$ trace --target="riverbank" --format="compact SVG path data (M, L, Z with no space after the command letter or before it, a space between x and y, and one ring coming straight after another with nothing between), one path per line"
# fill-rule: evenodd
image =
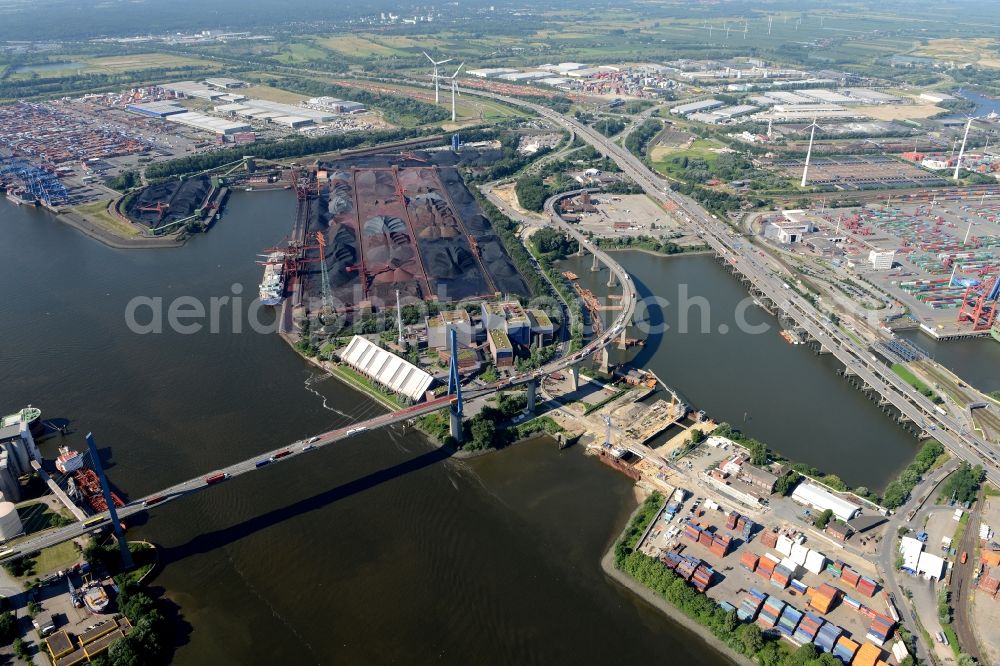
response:
M736 652L713 634L707 627L687 617L679 609L664 598L617 568L614 560L615 544L623 537L629 526L643 508L641 501L630 516L622 532L600 560L601 568L607 576L665 614L672 620L700 638L704 643L734 664L745 666L755 666L755 662Z
M114 249L147 249L176 248L184 245L187 239L176 236L150 238L146 237L129 237L116 232L102 222L80 212L70 210L57 214L57 219L79 231L88 237Z
M636 252L663 258L667 258L687 256L708 255L714 254L714 251L709 248L701 249L683 250L679 252L670 253L639 247L622 247L616 246L610 247L597 245L603 251L611 253L624 252Z

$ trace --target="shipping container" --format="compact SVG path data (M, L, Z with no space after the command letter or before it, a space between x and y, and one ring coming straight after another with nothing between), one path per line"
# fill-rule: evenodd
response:
M814 642L819 649L825 652L832 652L836 643L843 632L842 628L830 623L825 623L820 628Z
M858 643L844 636L841 636L835 645L833 650L833 654L842 660L846 664L850 664L859 647Z
M800 593L805 594L809 590L808 586L804 584L801 580L793 578L790 582L790 587L794 590Z
M756 569L759 558L757 555L749 551L745 551L741 556L740 565L752 572Z

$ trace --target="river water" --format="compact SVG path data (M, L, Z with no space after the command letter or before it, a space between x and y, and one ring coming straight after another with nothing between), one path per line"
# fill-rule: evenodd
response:
M184 626L177 664L481 663L488 664L619 663L671 659L683 664L718 666L726 661L681 627L612 582L600 571L599 560L635 506L629 480L572 449L561 452L544 439L470 461L447 459L417 434L385 429L230 482L203 494L155 509L148 523L131 528L130 536L159 543L166 566L153 582L179 604ZM275 335L231 334L232 308L223 306L219 332L136 334L125 325L125 310L133 297L162 298L164 310L176 297L191 296L202 302L233 294L235 284L250 298L261 274L253 256L287 234L294 203L286 191L234 195L218 227L179 250L119 251L101 246L43 212L0 204L0 281L7 289L0 303L0 408L14 410L29 402L41 407L46 418L67 418L73 430L66 443L83 449L83 433L93 430L113 483L135 497L286 442L379 413L381 408L331 379L322 380ZM58 440L43 442L43 453L54 456Z
M830 355L817 355L806 345L790 345L779 335L779 322L750 300L744 286L708 255L661 257L637 251L616 252L615 257L635 279L641 301L654 295L669 302L639 308L639 313L648 312L651 325L667 324L666 331L652 334L633 360L636 365L653 370L662 380L681 392L696 409L703 409L716 421L727 421L792 460L803 462L843 478L852 488L862 485L878 491L913 459L919 443L858 391L835 373L840 364ZM568 259L563 265L580 276L582 283L596 293L606 293L607 271L590 273L591 257ZM767 329L759 333L745 332L746 327ZM685 329L681 312L689 312ZM699 298L710 306L700 309Z

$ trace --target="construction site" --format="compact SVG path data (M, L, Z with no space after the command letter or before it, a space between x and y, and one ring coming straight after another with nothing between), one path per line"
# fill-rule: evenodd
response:
M296 230L305 242L301 260L308 268L298 271L303 297L332 302L341 313L396 304L396 292L408 300L450 301L503 294L529 295L526 284L513 265L502 244L455 168L459 158L448 152L357 157L321 163L310 185L297 184L300 206L310 208L308 219L297 221Z

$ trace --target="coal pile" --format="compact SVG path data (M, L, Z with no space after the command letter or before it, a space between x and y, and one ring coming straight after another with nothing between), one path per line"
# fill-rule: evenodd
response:
M192 216L196 210L202 207L212 188L210 179L205 175L180 181L171 181L147 186L129 201L125 208L125 213L131 220L152 228L169 224L175 221ZM157 209L158 205L163 209L162 217ZM166 203L166 209L161 205Z
M324 230L327 236L327 263L333 299L349 310L365 300L376 307L394 304L396 289L405 297L446 301L492 295L496 292L529 295L529 290L454 166L464 157L481 159L475 151L458 155L444 151L403 156L375 155L328 162L321 165L329 173L329 186L314 224L316 230ZM312 295L319 294L318 268L306 275L306 289Z

